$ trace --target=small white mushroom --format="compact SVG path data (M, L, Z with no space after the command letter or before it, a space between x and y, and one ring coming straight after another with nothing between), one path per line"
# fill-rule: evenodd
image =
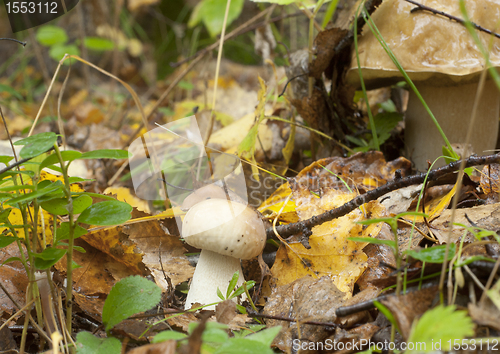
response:
M266 236L264 224L256 212L246 205L222 199L209 199L200 202L191 207L184 218L182 226L182 236L188 244L202 250L193 277L184 308L188 309L196 302L204 305L221 301L217 294L218 287L225 296L230 280L235 272L239 271L239 279L237 287L243 285L244 279L239 259L248 259L258 256L262 251L266 242ZM205 308L214 310L215 306L210 306Z

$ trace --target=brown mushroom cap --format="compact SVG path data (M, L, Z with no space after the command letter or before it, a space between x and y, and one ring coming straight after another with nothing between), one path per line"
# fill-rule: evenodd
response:
M410 12L415 6L403 0L385 0L375 12L372 17L380 32L400 63L413 81L424 82L437 86L454 85L458 82L467 83L476 81L481 71L485 66L485 59L464 26L448 19L425 11ZM370 30L366 25L358 43L361 69L366 85L370 88L386 86L402 79L401 74ZM482 27L492 30L497 28L497 22L500 17L500 2L492 0L466 1L467 12L471 20ZM460 18L459 0L420 0L422 4ZM349 84L359 87L359 77L357 67L356 55L353 48L351 65L346 78ZM493 66L500 66L500 39L493 39L490 55L490 60ZM489 48L493 37L483 32L477 32L484 47Z
M209 199L198 203L188 210L184 218L182 228L182 236L189 245L200 249L207 250L231 257L243 259L249 259L258 256L262 251L266 242L266 234L263 222L255 211L246 205L222 199Z

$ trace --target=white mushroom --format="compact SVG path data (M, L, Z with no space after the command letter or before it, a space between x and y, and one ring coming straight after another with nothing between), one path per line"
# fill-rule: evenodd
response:
M480 73L485 67L485 59L465 27L460 24L424 11L410 12L415 6L403 0L385 0L374 13L372 17L382 36L414 83L441 126L450 143L464 143L471 115ZM414 161L418 170L427 169L427 160L433 160L442 154L441 147L444 143L443 139L426 111L411 89L405 120L405 140L407 156ZM359 40L359 54L363 77L368 87L375 88L392 84L403 79L400 73L366 25ZM496 144L499 118L499 93L492 81L487 81L480 101L472 134L471 144L475 153L484 154L486 150L494 149ZM500 15L500 2L491 0L478 0L466 2L469 17L477 24L489 29L495 29ZM461 18L458 0L421 0L420 3ZM500 67L500 41L485 33L477 32L484 47L489 48L492 40L490 59L493 66ZM359 79L355 53L353 52L351 66L346 81L359 88Z
M221 301L217 294L218 287L225 296L230 280L235 272L239 271L239 280L237 286L242 286L244 279L239 259L248 259L258 256L265 246L266 236L264 224L256 212L246 205L222 199L208 199L195 204L185 215L182 226L182 236L188 244L202 250L193 277L184 308L189 309L195 302L205 305ZM215 309L213 305L205 309Z

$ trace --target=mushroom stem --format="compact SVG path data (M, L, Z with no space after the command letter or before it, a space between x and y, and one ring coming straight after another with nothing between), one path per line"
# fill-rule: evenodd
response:
M192 280L186 301L185 310L190 309L195 302L204 305L222 301L217 295L217 288L219 288L225 297L229 283L233 275L237 270L239 273L239 278L236 287L242 286L244 278L240 262L240 259L223 255L207 250L202 250ZM208 310L215 310L215 304L204 308Z
M416 87L440 124L450 143L465 143L468 128L471 117L478 84L474 83L454 86L431 86L416 83ZM433 161L442 154L443 139L422 104L411 90L405 120L405 137L407 156L414 162L418 170L424 170L428 168L427 160ZM499 123L499 94L494 82L490 80L485 83L477 111L470 143L475 153L479 155L485 154L485 150L490 150L495 148ZM438 167L444 165L442 158L434 167Z

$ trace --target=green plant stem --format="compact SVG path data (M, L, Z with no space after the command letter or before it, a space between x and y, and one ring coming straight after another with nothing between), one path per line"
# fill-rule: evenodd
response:
M359 77L360 77L360 81L363 94L367 108L367 113L369 118L370 128L372 132L373 143L376 150L380 152L380 147L378 137L374 120L369 103L365 85L363 78L362 73L359 56L357 36L358 31L357 30L357 22L355 19L354 24L354 41L356 57ZM356 12L356 18L358 18L359 12L359 6Z
M328 24L333 17L335 13L339 0L332 0L330 3L323 19L322 26L321 24L322 29L325 29Z
M73 259L74 237L75 224L73 218L73 210L72 199L68 174L68 165L65 164L58 146L54 143L54 149L59 160L64 180L64 192L68 201L67 210L68 208L69 226L68 246L67 257L67 276L66 299L66 326L69 334L71 335L72 329L72 269Z

